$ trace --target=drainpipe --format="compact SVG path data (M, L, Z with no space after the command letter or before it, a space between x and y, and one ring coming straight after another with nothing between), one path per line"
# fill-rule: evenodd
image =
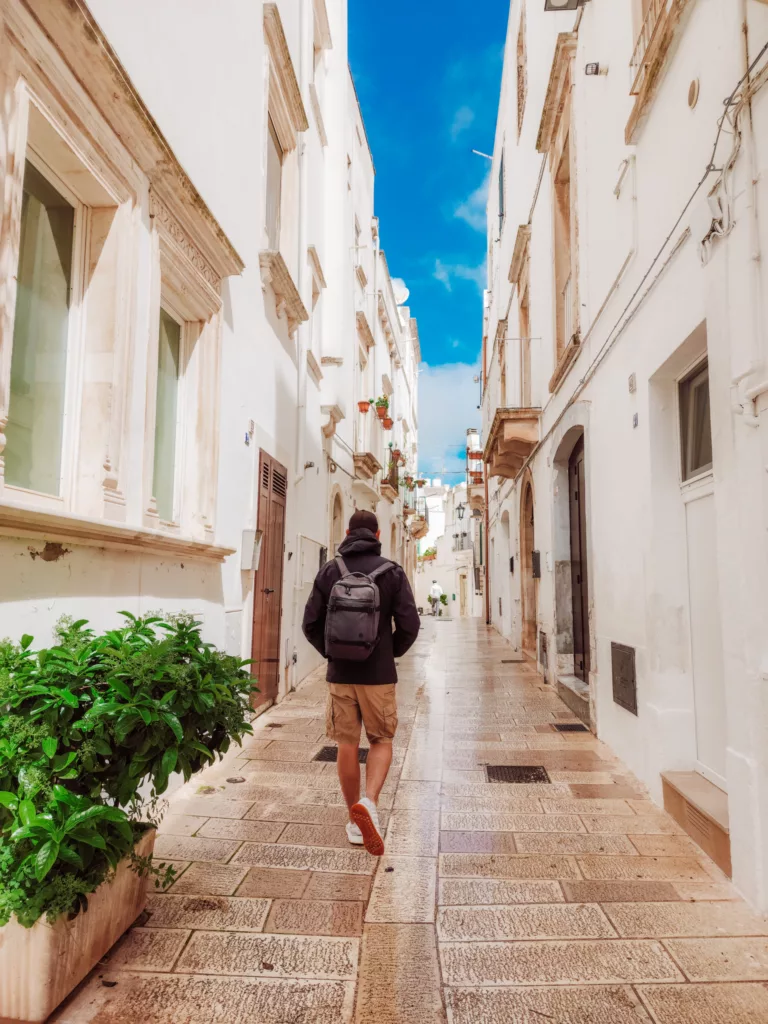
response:
M297 335L297 388L295 470L294 485L304 479L307 378L307 368L306 364L309 332L311 328L311 319L299 325ZM297 287L301 298L311 317L311 290L306 287L310 277L307 264L308 175L307 142L302 138L298 146L299 174L299 218L298 247L299 251ZM308 22L306 9L309 0L303 0L300 6L300 23L299 54L300 80L303 87L310 79L310 61L311 49L307 44Z
M489 533L489 500L488 477L487 463L484 476L485 510L484 514L485 530L485 555L486 573L485 584L486 625L491 625L491 577L489 553L490 552Z

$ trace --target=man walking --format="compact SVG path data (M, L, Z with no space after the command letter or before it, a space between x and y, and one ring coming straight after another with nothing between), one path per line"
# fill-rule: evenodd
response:
M376 806L392 761L392 742L397 726L395 658L404 655L416 641L421 624L410 585L402 567L381 556L380 530L375 514L360 509L351 516L346 538L338 549L337 557L323 566L317 576L305 610L302 630L307 639L328 661L327 678L329 685L326 720L327 736L338 744L337 768L342 792L349 809L348 840L355 845L364 845L370 854L381 856L384 850ZM362 724L371 743L366 766L366 794L360 798L360 770L358 754ZM369 642L355 639L374 627L378 616L378 627ZM339 657L339 646L345 643L348 649L341 648L350 657ZM361 611L352 607L359 602L368 602Z
M437 616L439 612L441 600L443 593L443 589L437 580L433 580L432 586L430 589L430 598L432 606L432 612L433 616Z

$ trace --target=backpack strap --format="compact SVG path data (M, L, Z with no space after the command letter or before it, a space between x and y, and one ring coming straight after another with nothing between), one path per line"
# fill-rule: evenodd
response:
M375 581L378 577L384 574L390 570L396 567L394 562L389 561L385 561L382 565L378 567L370 573L368 575L370 579Z
M341 555L336 555L334 560L340 573L342 579L350 574L350 573Z

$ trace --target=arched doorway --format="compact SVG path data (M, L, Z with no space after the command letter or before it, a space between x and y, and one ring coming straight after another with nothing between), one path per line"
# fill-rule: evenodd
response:
M331 537L331 554L335 555L344 537L344 523L343 504L341 495L338 491L334 497L332 508Z
M520 537L521 553L522 650L535 661L537 660L536 634L537 630L537 600L538 582L534 575L535 525L535 514L533 488L529 477L524 481L521 505Z

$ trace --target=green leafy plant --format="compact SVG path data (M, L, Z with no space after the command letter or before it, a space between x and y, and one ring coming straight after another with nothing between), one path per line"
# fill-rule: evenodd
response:
M375 401L375 405L377 409L383 409L388 410L389 406L389 398L385 395L380 395Z
M139 789L147 783L150 804L155 807L173 772L180 771L185 779L226 752L232 739L238 742L249 732L250 698L255 688L243 661L220 652L202 641L199 624L185 615L167 622L157 617L137 618L125 612L127 626L98 635L84 621L60 623L54 647L33 651L33 637L25 635L19 644L0 642L0 926L14 914L27 927L44 914L52 921L62 914L73 915L87 907L87 898L132 851L145 829ZM142 873L149 867L138 862L133 866Z
M446 594L442 594L441 596L440 594L440 603L445 606L447 606L448 602L448 598Z

